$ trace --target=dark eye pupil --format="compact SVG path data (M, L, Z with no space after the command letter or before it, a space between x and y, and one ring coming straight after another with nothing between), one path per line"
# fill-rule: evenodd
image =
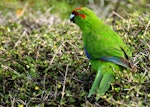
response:
M78 15L78 12L74 11L73 10L72 14L77 15Z
M75 14L75 11L73 11L72 14Z

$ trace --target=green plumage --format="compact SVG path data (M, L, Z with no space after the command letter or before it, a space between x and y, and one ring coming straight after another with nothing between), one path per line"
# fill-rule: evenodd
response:
M83 8L78 8L74 10L73 10L72 14L74 14L74 17L71 17L71 20L79 26L82 31L83 40L86 53L90 61L92 68L97 71L97 74L94 81L89 93L88 97L89 97L93 94L96 94L97 97L95 98L98 100L102 94L103 96L109 88L112 81L113 83L115 75L114 70L116 71L121 70L122 66L120 66L121 64L122 63L126 65L130 68L130 63L129 65L128 61L131 56L131 53L127 46L126 45L117 33L113 31L110 27L102 22L96 15L93 11L85 7L81 7ZM103 57L105 57L106 58L102 60Z

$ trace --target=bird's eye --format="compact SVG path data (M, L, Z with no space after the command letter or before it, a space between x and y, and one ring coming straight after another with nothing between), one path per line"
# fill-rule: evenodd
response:
M85 19L86 15L80 13L76 11L73 11L71 15L70 16L70 20L73 21L76 15L77 16L78 16L82 18L83 19Z
M76 15L75 16L79 14L77 11L73 11L72 14Z

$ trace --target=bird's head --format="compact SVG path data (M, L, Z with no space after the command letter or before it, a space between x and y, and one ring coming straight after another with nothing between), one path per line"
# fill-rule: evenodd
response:
M73 10L71 15L70 16L70 21L71 21L76 24L77 24L81 29L83 25L84 27L86 23L87 24L94 20L96 18L97 20L97 17L95 13L91 10L85 7L79 7L81 8L77 8Z
M74 22L74 24L76 20L85 20L85 19L87 15L86 14L86 9L88 8L82 7L78 8L77 8L73 10L71 15L70 16L70 21Z

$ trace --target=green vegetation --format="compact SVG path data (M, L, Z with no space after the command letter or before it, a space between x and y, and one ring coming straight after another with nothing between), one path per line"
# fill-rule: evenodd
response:
M103 0L87 0L78 2L72 0L65 2L65 0L16 0L1 0L0 3L0 84L0 106L16 106L21 107L42 106L40 107L49 106L58 106L65 107L69 106L76 107L82 106L83 107L108 106L135 107L150 106L150 12L149 8L150 4L149 0L139 0L135 3L133 0L112 2L112 0L104 1L104 5L102 6ZM81 32L77 26L68 21L70 13L74 7L85 6L90 7L104 20L110 25L113 25L114 30L118 33L132 50L133 52L133 61L137 68L137 72L130 72L125 70L123 72L118 72L116 80L108 91L105 96L101 97L99 101L96 102L93 97L87 99L87 95L95 76L87 59L84 54L83 50Z

